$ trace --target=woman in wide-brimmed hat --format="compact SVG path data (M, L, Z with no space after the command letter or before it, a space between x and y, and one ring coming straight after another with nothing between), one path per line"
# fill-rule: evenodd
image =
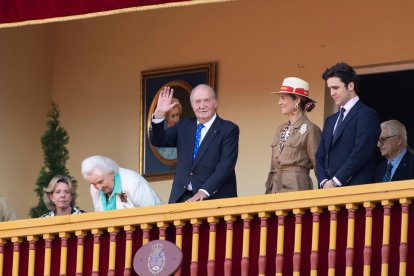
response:
M313 185L309 174L311 169L315 167L315 154L320 141L321 132L320 128L310 121L307 117L305 113L311 111L315 106L315 101L309 97L309 84L304 80L294 77L284 78L282 86L279 91L272 93L279 94L279 99L278 103L281 109L281 113L289 117L289 121L281 125L277 128L273 142L271 146L272 150L272 154L270 170L266 184L266 193L274 193L303 190L312 189Z

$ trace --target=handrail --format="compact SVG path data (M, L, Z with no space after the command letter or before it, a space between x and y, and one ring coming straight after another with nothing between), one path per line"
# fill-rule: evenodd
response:
M174 204L35 219L27 219L0 223L0 275L17 275L21 273L31 275L81 275L85 274L98 275L102 271L112 275L132 275L132 255L142 246L154 239L165 239L174 242L184 253L183 263L176 275L247 275L252 274L271 275L310 273L315 276L321 269L322 274L333 275L341 271L347 275L360 274L368 275L372 273L410 275L414 269L407 265L407 253L412 251L408 231L414 224L412 217L408 215L413 208L411 201L414 196L414 180L387 183L381 183L338 188L213 200L191 203Z
M25 219L0 223L0 239L33 235L38 235L50 232L53 225L52 233L71 232L95 228L123 226L131 223L130 219L134 217L134 224L155 224L159 222L172 222L176 220L187 220L191 218L207 218L212 216L223 217L227 215L237 215L245 213L273 212L277 210L291 210L299 208L326 207L333 205L340 206L351 203L378 202L382 200L393 200L403 198L414 198L414 180L398 181L399 182L362 185L323 190L313 190L287 193L251 196L189 203L181 203L101 212L95 212L73 215L35 219Z

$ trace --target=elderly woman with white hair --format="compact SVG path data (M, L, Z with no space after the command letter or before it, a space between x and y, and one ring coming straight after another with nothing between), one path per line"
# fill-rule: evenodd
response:
M95 211L113 210L156 205L163 204L157 195L152 189L147 181L138 173L128 169L120 168L116 162L107 157L96 155L84 159L82 163L82 176L91 184L90 189Z

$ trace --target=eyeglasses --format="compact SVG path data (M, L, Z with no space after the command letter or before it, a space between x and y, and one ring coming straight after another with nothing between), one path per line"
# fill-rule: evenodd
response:
M380 137L378 140L378 142L382 145L389 139L398 135L392 135L390 136L384 137Z

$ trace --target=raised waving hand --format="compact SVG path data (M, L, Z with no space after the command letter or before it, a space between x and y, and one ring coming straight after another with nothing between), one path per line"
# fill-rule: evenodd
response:
M164 87L160 93L158 98L157 105L157 106L154 112L154 118L159 119L160 119L164 118L165 114L173 108L179 103L175 102L172 102L173 93L174 91L172 88L168 87Z

